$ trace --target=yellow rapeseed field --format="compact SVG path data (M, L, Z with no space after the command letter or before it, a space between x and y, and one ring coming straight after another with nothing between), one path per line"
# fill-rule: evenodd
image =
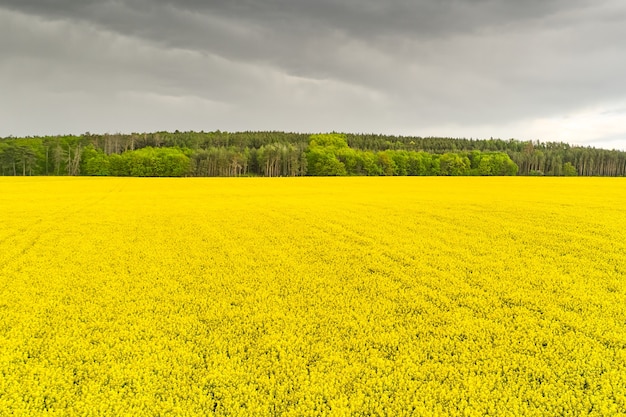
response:
M626 178L491 178L463 177L166 179L37 177L0 179L0 416L565 416L626 414Z

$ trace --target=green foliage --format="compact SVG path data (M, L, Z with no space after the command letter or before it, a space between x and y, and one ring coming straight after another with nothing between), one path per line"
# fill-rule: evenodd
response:
M43 168L41 163L43 151L42 143L41 139L33 138L35 139L17 139L10 141L0 142L0 175L41 175Z
M491 139L479 140L461 138L403 137L384 135L328 133L311 135L299 133L271 132L177 132L164 132L97 135L93 134L21 138L0 138L0 175L50 175L229 176L253 175L270 176L325 175L541 175L626 176L626 152L573 146L562 143Z
M576 168L569 162L565 162L567 163L563 164L562 171L563 175L566 176L577 176L578 174Z
M470 171L471 163L468 157L459 155L459 154L446 153L439 158L440 170L439 175L446 176L460 176L469 175Z
M430 165L428 173L425 175L431 175L436 176L440 175L441 164L440 163L440 155L434 154L430 156Z
M121 154L106 155L101 151L89 147L85 149L84 156L83 175L92 175L130 176L143 177L178 177L187 175L190 170L190 159L182 150L174 148L156 148L148 147L132 151L127 151Z
M378 163L378 159L375 153L371 152L361 152L360 154L363 165L365 175L370 176L378 176L383 174L382 167Z
M309 146L312 148L319 147L330 148L335 150L348 147L348 143L345 135L341 134L334 134L315 134L310 136Z
M386 176L391 176L395 175L396 171L396 166L390 152L388 151L378 152L378 163L381 168L382 174Z
M409 157L409 153L405 151L396 151L391 154L391 158L395 167L395 171L394 175L403 176L408 175Z
M496 153L480 153L475 151L471 153L471 162L472 168L471 172L473 175L490 176L511 176L517 175L519 168L510 158L507 154L498 152Z
M431 171L432 161L431 155L427 153L423 152L408 152L407 170L407 174L417 176L424 176L429 175Z
M333 148L313 147L307 151L307 158L308 174L315 176L342 176L347 175L345 166L335 155L332 149Z
M348 147L344 147L337 149L335 154L336 158L344 165L347 175L363 175L364 170L363 165L363 161L358 152L355 150Z
M109 175L114 176L130 176L130 168L128 165L128 160L121 155L117 154L112 154L108 156L109 164Z
M176 148L156 148L148 147L137 150L124 152L121 157L126 160L129 176L162 177L178 177L186 175L190 170L190 160L184 152Z
M345 158L349 158L349 153L344 151L348 149L347 141L344 135L338 134L318 134L310 136L309 147L307 151L307 159L308 175L319 176L343 176L347 175L346 167L343 162L338 159L337 154L339 153Z
M89 176L106 176L110 175L110 163L109 159L102 150L96 149L91 145L90 145L84 149L83 154L81 168L81 174Z

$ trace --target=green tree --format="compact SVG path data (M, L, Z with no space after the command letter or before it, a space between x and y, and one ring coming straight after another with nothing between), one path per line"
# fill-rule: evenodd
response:
M307 151L307 171L308 175L319 176L340 176L347 175L346 166L337 157L337 153L348 148L347 141L344 135L338 134L319 134L310 136L309 147Z
M106 176L110 175L110 164L109 157L106 156L102 150L97 150L91 145L88 146L83 149L83 156L81 162L81 174L91 176Z
M307 154L307 160L308 174L315 176L342 176L347 175L345 165L340 161L337 158L332 150L320 147L316 147L309 150Z
M404 176L408 175L409 163L409 152L405 151L392 151L390 155L394 164L395 168L395 175Z
M396 166L391 156L391 151L383 151L378 153L378 164L381 168L383 175L388 176L392 176L396 174Z
M310 136L309 145L311 147L320 147L331 148L335 150L348 147L348 143L345 135L341 134L331 133L333 134L315 134Z
M361 175L363 172L363 164L361 159L358 154L355 150L348 147L340 148L336 151L336 156L338 160L344 164L347 175Z
M369 151L365 151L360 153L363 165L364 173L368 176L378 176L383 174L382 169L378 162L379 162L378 158L374 152Z
M563 175L566 176L577 176L577 173L578 175L576 168L569 162L565 162L567 163L563 164L562 171Z
M450 153L446 153L440 157L440 175L449 176L456 176L469 175L470 171L471 164L469 158L456 154Z
M108 156L109 164L109 175L114 176L130 176L130 171L127 159L122 157L120 154L112 154Z

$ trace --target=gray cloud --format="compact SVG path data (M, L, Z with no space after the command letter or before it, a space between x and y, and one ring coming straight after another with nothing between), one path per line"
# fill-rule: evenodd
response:
M540 126L538 120L561 119L593 109L600 116L626 102L626 83L621 82L626 65L626 5L619 1L550 0L546 1L438 0L377 2L368 0L320 1L289 0L211 1L188 0L62 1L1 0L0 5L0 92L0 135L74 132L173 129L235 130L258 129L313 131L338 130L425 135L485 136L518 137L524 139L602 141L602 136L577 137L575 130L555 139L555 129L543 134L524 125ZM605 126L607 142L626 149L626 134ZM606 115L606 123L619 123L619 117Z

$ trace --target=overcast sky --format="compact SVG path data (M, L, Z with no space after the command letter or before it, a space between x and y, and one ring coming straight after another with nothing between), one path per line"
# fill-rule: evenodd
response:
M310 132L336 131L412 135L559 141L626 150L626 2L622 0L157 0L0 0L0 136L100 133L203 130L210 131L272 130Z

